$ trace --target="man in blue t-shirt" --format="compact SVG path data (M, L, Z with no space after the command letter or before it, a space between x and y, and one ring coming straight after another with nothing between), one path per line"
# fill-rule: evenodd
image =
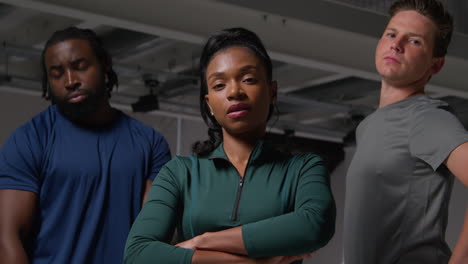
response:
M166 140L155 130L111 107L109 101L112 88L118 83L111 59L94 32L72 27L54 33L46 44L42 54L43 80L43 96L52 101L52 105L15 131L0 150L0 254L2 263L121 263L124 247L128 232L141 207L151 183L161 167L171 158Z

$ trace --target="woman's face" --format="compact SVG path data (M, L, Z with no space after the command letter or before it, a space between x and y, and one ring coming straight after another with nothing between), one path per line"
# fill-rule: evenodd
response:
M238 46L234 46L221 51L214 55L207 67L206 74L206 78L208 93L205 98L214 116L225 132L232 134L257 133L263 136L265 129L270 108L270 104L274 103L276 99L276 82L268 80L265 68L260 59L249 48Z

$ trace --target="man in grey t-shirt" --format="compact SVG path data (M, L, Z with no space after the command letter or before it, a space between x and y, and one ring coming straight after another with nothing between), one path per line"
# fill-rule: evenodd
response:
M345 264L468 264L468 212L462 233L452 254L444 239L450 193L455 175L464 185L468 187L468 134L458 120L447 110L448 105L441 101L430 98L424 94L424 87L431 77L442 68L453 26L451 17L437 0L399 0L390 7L390 20L377 46L375 56L376 67L382 79L379 109L365 119L359 126L356 132L357 145L356 152L347 174L344 243Z

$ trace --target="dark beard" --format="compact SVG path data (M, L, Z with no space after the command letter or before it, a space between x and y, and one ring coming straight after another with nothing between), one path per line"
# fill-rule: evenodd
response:
M73 121L84 120L93 115L97 110L100 105L103 101L105 94L105 88L103 87L95 92L88 90L81 90L88 96L84 100L78 103L69 103L67 98L62 98L55 96L51 91L51 98L52 104L57 105L58 109L64 116Z

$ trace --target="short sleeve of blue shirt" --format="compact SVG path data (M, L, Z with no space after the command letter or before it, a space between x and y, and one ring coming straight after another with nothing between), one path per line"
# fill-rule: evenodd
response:
M41 185L39 177L42 164L42 159L43 145L41 141L43 137L42 131L36 129L35 122L31 121L17 129L8 139L3 146L0 152L0 189L14 189L35 192L33 193L38 193Z

